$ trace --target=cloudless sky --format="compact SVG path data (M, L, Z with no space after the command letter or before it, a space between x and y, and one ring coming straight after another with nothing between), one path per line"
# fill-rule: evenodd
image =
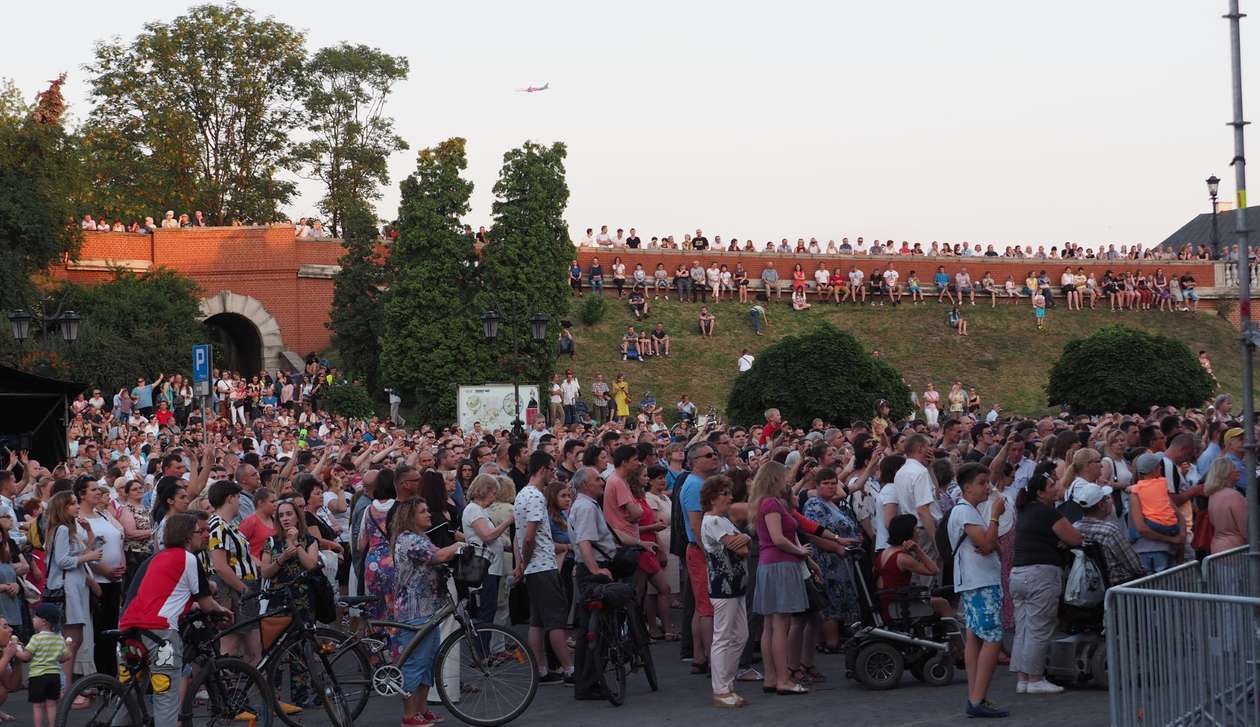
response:
M396 216L398 182L414 168L415 151L456 134L468 138L469 178L476 184L469 224L490 224L491 191L505 151L527 139L568 144L569 226L576 240L587 226L637 227L641 237L695 231L758 241L805 236L1046 244L1157 243L1209 205L1204 178L1221 176L1221 199L1233 198L1228 29L1225 0L1061 0L1055 3L967 0L712 2L381 2L377 0L286 2L252 0L241 4L306 31L311 49L345 40L409 57L412 72L386 107L412 149L391 159L392 182L377 207L381 218ZM188 7L177 1L5 3L6 39L0 47L0 75L13 78L29 98L65 69L71 112L81 118L88 112L86 73L94 41L116 35L132 39L147 20L170 20ZM1243 2L1244 84L1251 119L1260 116L1260 3ZM312 213L320 189L305 181L293 216ZM544 93L515 93L514 89L548 82Z

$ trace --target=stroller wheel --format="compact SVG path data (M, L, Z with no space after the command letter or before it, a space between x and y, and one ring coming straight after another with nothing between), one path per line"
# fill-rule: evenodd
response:
M904 670L904 657L898 649L886 642L875 642L865 645L858 653L854 670L858 681L868 688L876 690L891 689L899 684Z

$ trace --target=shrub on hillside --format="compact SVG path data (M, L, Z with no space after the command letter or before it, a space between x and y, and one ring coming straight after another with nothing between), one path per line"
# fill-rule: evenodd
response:
M737 378L732 388L726 410L730 422L747 425L762 422L765 409L778 408L786 421L798 426L806 426L814 418L844 426L856 419L870 420L875 402L880 399L889 400L894 418L908 415L911 410L909 391L896 369L866 352L853 336L829 324L823 324L803 334L784 338L759 354L750 370Z
M606 300L603 296L593 294L583 299L579 307L579 315L584 324L591 326L595 325L603 320L607 312L608 308Z
M1066 405L1075 413L1144 412L1153 406L1174 406L1180 408L1198 406L1213 394L1213 381L1187 346L1177 340L1120 326L1108 326L1086 338L1070 341L1051 370L1047 387L1048 403L1053 406Z

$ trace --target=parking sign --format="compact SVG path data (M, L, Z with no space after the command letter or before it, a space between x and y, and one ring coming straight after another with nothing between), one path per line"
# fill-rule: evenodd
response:
M194 383L205 383L210 381L210 364L212 356L211 348L211 344L201 344L193 346L193 379Z

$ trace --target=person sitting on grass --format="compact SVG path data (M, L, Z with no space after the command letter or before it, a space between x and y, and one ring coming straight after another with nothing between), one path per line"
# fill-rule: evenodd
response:
M648 329L646 327L639 331L638 348L641 358L645 358L655 354L654 348L652 342Z
M948 315L948 320L949 326L957 332L961 336L967 336L967 321L962 315L958 306L954 305Z
M636 284L629 295L629 305L634 313L636 320L640 320L647 315L649 305L641 288Z
M715 318L706 306L703 306L699 314L700 335L707 337L711 337L713 333Z
M807 302L806 288L794 288L791 301L793 310L800 311L805 310L811 307L811 304Z
M663 355L669 357L669 344L670 340L668 335L665 331L662 323L657 322L651 334L651 342L653 354L657 356Z
M629 360L636 361L641 360L639 355L638 346L639 338L633 326L628 326L621 345L621 352L623 357L623 361Z

